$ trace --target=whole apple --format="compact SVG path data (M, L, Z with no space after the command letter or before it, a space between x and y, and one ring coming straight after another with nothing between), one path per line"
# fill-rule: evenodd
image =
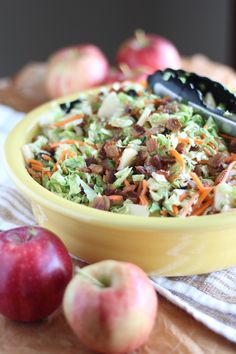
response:
M148 338L154 324L157 310L157 295L148 278L144 272L134 264L110 260L106 260L85 267L77 273L67 287L64 295L63 304L64 312L68 322L81 341L90 349L101 353L112 354L121 354L131 352L143 344Z
M48 230L40 227L25 226L16 228L0 233L0 313L13 320L26 322L30 322L42 319L49 315L60 306L63 296L65 288L72 276L72 261L64 245L58 237Z
M82 44L80 45L72 46L61 49L56 52L49 58L45 84L50 97L54 98L79 91L99 85L104 81L109 69L109 65L106 57L102 51L97 46L90 44Z
M162 70L169 67L175 69L180 68L181 64L181 59L177 49L174 44L167 39L158 35L154 34L145 34L145 31L138 30L133 37L128 39L122 44L117 53L116 59L118 64L126 63L131 69L136 68L141 66L149 68L149 73L150 73L156 70Z

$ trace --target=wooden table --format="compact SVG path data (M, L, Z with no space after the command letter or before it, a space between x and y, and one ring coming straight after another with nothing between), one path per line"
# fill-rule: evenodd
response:
M220 336L214 333L198 322L185 312L163 298L159 295L159 311L153 331L147 343L134 353L151 354L168 354L173 353L186 354L190 354L236 353L236 346ZM41 353L48 354L85 354L92 353L82 346L82 345L69 328L62 313L59 309L51 318L39 323L28 325L19 324L0 317L0 354L37 354ZM18 110L26 112L48 99L44 86L45 65L40 63L28 66L19 74L11 80L0 80L0 102L8 105ZM207 74L217 79L217 75L224 75L225 83L228 79L230 86L236 84L235 74L231 69L220 66L210 62L205 58L199 56L183 61L183 66L188 69L193 71L197 69L201 73Z

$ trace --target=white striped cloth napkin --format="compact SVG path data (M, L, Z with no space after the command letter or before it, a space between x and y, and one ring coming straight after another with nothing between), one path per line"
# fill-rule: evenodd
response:
M166 298L189 313L195 318L217 333L236 343L236 267L204 275L178 277L174 277L170 278L155 276L150 277L156 290ZM35 222L30 205L14 187L7 182L6 174L1 169L0 180L0 229L3 230L27 224L33 225ZM2 160L2 144L9 130L18 120L22 118L23 114L12 110L9 108L0 105L0 157Z

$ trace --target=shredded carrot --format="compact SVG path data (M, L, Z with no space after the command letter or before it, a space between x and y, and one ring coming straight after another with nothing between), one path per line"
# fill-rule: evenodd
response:
M142 188L141 195L146 195L147 191L148 191L148 187L147 182L148 181L144 180L142 182Z
M62 161L63 161L67 158L69 158L76 157L77 155L77 153L73 151L68 150L64 150L60 156L59 160Z
M61 145L64 144L77 144L81 146L86 146L86 145L90 146L94 148L95 148L97 147L93 144L87 143L79 140L69 139L65 139L67 140L58 141L60 142L51 143L50 146L52 148L56 148Z
M130 184L128 180L126 178L124 181L124 185L127 187L128 186L130 186Z
M226 169L227 170L222 171L220 175L219 175L215 181L215 183L216 185L222 183L226 182L232 170L236 165L236 161L234 161L230 163Z
M37 171L41 172L43 170L43 166L41 166L37 164L31 164L31 168L35 171Z
M194 211L198 209L201 205L207 198L214 188L212 187L207 187L209 188L205 188L205 189L201 195L200 195L199 199L194 208Z
M42 176L46 174L47 176L48 174L49 179L51 177L52 173L51 172L46 170L42 170Z
M189 138L177 137L178 141L181 143L189 144L190 143L190 139ZM204 141L200 139L194 138L193 139L195 143L200 145L204 143Z
M84 117L84 114L77 114L77 115L67 118L61 121L55 122L51 124L51 127L62 127L68 123L69 123L82 118Z
M108 196L109 200L112 201L122 201L123 200L123 196L119 195L112 195Z
M224 159L224 162L229 163L236 160L236 154L233 154L228 157Z
M57 161L54 166L52 170L52 174L53 173L57 170L59 162L60 161Z
M139 198L140 204L143 205L148 205L149 203L149 201L146 195L140 195Z
M208 142L208 145L215 150L219 150L218 149L212 142Z
M189 193L188 192L184 192L181 196L180 194L179 201L181 202L189 196Z
M200 191L203 192L205 191L205 187L204 186L199 178L196 173L192 172L190 172L190 176L193 180L197 186Z
M178 152L177 150L173 149L171 149L170 152L173 157L175 157L175 158L179 164L182 170L186 169L185 168L185 162L183 158Z
M177 216L179 212L178 206L174 205L173 206L172 208L174 216Z
M190 215L191 209L194 203L198 200L199 194L199 192L194 193L193 195L188 202L184 207L183 209L182 216L184 216L184 217L188 215L189 213Z
M191 214L194 216L199 216L201 215L205 212L207 208L213 204L214 200L212 197L211 199L210 199L204 203L203 203L201 207L196 210Z
M32 165L32 164L37 165L43 167L43 163L38 160L33 159L29 159L28 162L28 163Z
M45 154L42 154L42 158L47 161L52 161L52 158L49 156Z

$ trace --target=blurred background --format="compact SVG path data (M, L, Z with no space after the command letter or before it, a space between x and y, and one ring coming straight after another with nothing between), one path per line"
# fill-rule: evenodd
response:
M45 61L52 52L61 47L82 42L91 42L101 47L111 61L114 62L115 53L119 45L138 28L165 36L175 43L181 54L187 56L197 53L203 53L213 60L232 66L236 64L234 53L235 27L233 20L235 13L235 2L231 0L180 0L176 1L170 0L121 0L117 1L103 0L88 0L84 1L74 0L61 1L57 0L43 0L39 1L25 0L1 0L0 15L0 77L13 75L25 64L30 61Z

